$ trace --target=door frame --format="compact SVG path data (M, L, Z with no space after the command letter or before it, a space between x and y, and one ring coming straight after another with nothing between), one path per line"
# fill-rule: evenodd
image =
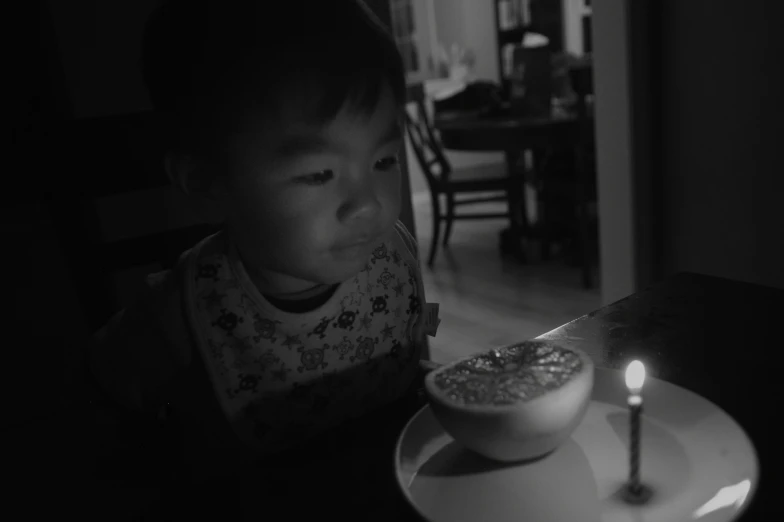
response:
M630 2L626 0L604 0L592 3L592 37L594 73L598 202L600 247L601 292L603 306L625 297L656 281L661 276L659 220L656 213L661 211L656 172L660 169L657 161L656 84L658 80L657 9L648 2Z

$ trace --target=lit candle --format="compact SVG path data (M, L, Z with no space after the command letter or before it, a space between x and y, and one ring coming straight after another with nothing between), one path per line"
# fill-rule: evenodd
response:
M640 481L640 417L643 403L641 395L642 388L645 378L645 369L643 365L640 361L633 361L627 368L625 375L626 384L630 392L628 399L628 403L630 414L630 459L629 480L627 485L629 493L636 496L642 494L642 489Z

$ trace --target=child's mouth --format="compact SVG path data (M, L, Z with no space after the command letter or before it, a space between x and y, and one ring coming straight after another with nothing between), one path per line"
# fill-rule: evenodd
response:
M378 237L377 235L367 235L359 238L353 241L343 244L338 247L339 250L353 250L362 249L366 247L370 246L375 243Z

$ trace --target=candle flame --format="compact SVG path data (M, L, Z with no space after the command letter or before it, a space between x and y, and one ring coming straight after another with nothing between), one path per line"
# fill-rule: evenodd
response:
M628 365L625 374L626 385L632 392L639 393L643 385L645 378L645 368L641 361L635 360Z

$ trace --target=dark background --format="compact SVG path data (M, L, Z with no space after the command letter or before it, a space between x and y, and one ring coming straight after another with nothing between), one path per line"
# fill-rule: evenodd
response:
M649 195L641 229L650 232L648 280L685 270L784 288L784 187L782 183L783 115L781 1L666 0L649 4L643 32L634 33L633 55L645 56L648 66L636 73L639 114L637 141L650 152L639 168L649 174L640 190ZM62 369L76 365L89 332L56 227L58 219L39 196L49 179L77 179L81 173L70 171L33 138L51 123L76 118L99 117L146 110L149 104L138 74L138 51L142 25L155 0L98 1L29 0L10 4L8 20L12 26L9 72L12 156L5 173L6 277L12 288L6 331L4 377L11 391L5 412L19 440L47 440L60 406L74 399L70 375ZM168 213L171 201L157 192L109 203L105 209L114 234L123 234L124 208L150 207ZM172 209L172 220L186 219ZM370 1L383 9L386 0ZM31 427L39 439L28 437Z

